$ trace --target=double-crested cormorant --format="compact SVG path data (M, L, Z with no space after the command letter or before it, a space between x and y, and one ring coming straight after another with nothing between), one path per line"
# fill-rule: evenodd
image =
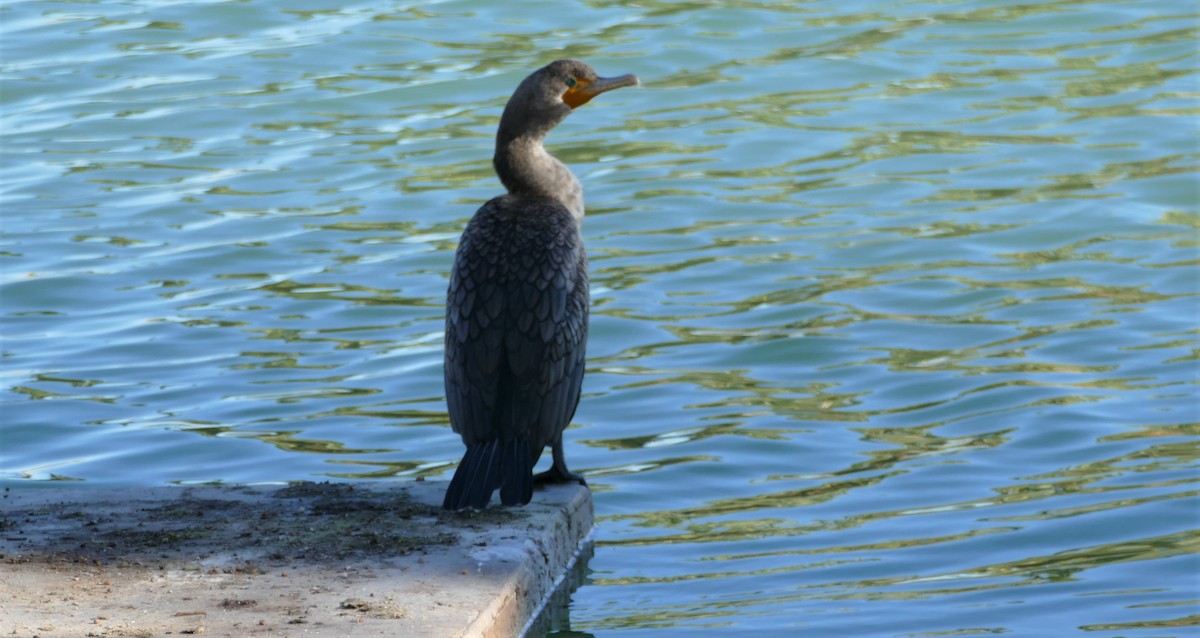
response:
M638 84L635 75L601 79L590 66L575 60L558 60L534 72L520 84L504 108L497 134L493 166L508 192L485 203L467 224L458 247L448 290L445 339L445 388L452 429L461 435L467 448L444 497L444 509L485 508L498 488L504 505L528 504L535 481L585 481L566 469L561 434L576 412L584 370L589 298L586 257L579 230L584 214L581 185L568 168L544 149L543 138L573 110L602 92ZM534 477L532 469L548 444L553 450L553 468Z

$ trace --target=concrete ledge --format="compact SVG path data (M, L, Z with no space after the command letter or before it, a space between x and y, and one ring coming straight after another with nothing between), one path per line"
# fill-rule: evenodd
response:
M493 508L482 512L444 513L438 508L445 483L420 482L388 485L303 483L286 486L107 488L6 488L0 497L0 635L60 637L193 635L234 636L386 636L499 638L519 635L586 543L593 519L591 492L577 485L553 486L535 493L534 502L523 508Z

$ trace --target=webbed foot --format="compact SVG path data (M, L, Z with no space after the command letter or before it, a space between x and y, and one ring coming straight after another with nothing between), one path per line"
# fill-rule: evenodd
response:
M586 487L587 485L586 479L580 475L554 465L549 470L534 475L533 480L535 484L544 483L561 483L576 482Z

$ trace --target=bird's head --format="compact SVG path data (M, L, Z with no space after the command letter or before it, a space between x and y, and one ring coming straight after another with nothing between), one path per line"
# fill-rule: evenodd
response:
M501 122L500 133L515 137L526 132L542 137L569 114L601 93L624 87L638 85L637 76L630 74L608 78L598 76L592 67L580 61L571 59L562 59L551 63L531 74L519 85L507 104Z

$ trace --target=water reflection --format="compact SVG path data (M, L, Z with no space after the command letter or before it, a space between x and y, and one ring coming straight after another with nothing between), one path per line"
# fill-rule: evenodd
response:
M4 324L0 476L11 482L78 480L131 484L444 477L462 450L448 430L440 378L442 304L452 252L468 215L499 190L489 162L503 98L531 67L568 54L644 78L643 88L581 109L550 137L550 149L576 169L587 189L593 308L585 397L567 439L568 457L589 476L598 503L597 554L556 635L797 635L916 636L1098 632L1175 636L1196 621L1178 608L1195 600L1197 289L1193 8L1112 2L837 4L588 0L525 10L468 1L408 6L277 7L252 3L97 4L68 10L17 2L6 13L5 87L0 310Z

